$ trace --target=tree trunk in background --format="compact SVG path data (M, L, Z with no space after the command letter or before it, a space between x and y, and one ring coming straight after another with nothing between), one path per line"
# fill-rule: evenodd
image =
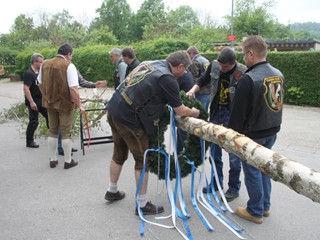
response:
M256 143L249 138L230 129L224 127L220 125L216 125L199 119L189 117L183 118L176 116L175 118L178 127L209 142L212 142L218 145L241 158L245 162L255 167L275 181L281 182L298 193L307 197L316 202L320 203L320 173L294 161L289 159L282 155L264 147Z

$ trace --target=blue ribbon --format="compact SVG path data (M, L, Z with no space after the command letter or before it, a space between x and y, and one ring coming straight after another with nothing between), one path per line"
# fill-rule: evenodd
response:
M214 161L215 151L215 144L212 144L211 147L211 154L213 161L211 163L211 192L215 200L222 211L225 212L227 211L220 200L219 199L215 191L214 186L215 178L215 174L213 168ZM207 197L208 201L211 201L210 194L211 193L207 191ZM202 141L204 140L199 140Z
M212 231L214 230L213 228L208 221L204 216L198 206L195 198L194 183L195 167L194 162L189 160L185 155L184 157L188 160L187 163L191 165L191 198L192 204L201 221L203 222L205 226L208 231Z
M176 138L177 140L176 132L176 128L173 109L170 105L168 108L170 113L171 127L171 131L173 139L173 143L174 149L173 148L174 153L176 172L176 178L174 194L174 198L176 211L179 218L182 219L186 231L189 239L193 239L189 226L188 226L186 217L190 219L190 215L188 213L184 199L182 191L181 171L178 157L177 153L177 149ZM182 209L182 212L179 210L176 204L177 200L177 196L179 193L180 205Z

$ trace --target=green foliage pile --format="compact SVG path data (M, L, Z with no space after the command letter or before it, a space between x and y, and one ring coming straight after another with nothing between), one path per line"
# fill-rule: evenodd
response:
M29 112L27 108L24 103L21 102L16 104L11 105L9 109L5 109L1 112L0 113L0 122L3 123L9 120L14 120L20 122L21 126L20 130L24 135L27 128L27 126L29 122ZM39 124L35 132L34 136L35 138L46 137L48 133L48 131L45 118L40 114L39 115ZM72 131L72 135L74 136L78 136L80 128L79 119L79 113L78 111L74 111L74 125Z
M0 113L0 124L11 120L18 121L21 125L20 131L24 134L27 128L29 121L29 112L24 102L20 102L9 106L11 107L7 109L3 109ZM48 130L45 118L39 113L39 124L34 135L35 138L46 137L48 134ZM90 128L96 128L103 131L101 127L101 120L95 121L100 112L89 111L91 112L87 112L87 116L89 121ZM79 111L74 111L74 118L72 132L72 136L79 136L80 130L80 116ZM85 109L100 109L104 107L104 104L100 103L92 102L88 102L90 103L85 103ZM83 122L83 129L86 128L84 120Z
M193 161L196 168L197 167L202 164L201 154L200 139L196 136L192 134L188 134L187 140L185 142L185 149L180 152L178 156L179 163L181 172L181 177L187 177L191 172L191 165L186 161L188 160ZM150 149L156 149L160 148L165 151L167 150L164 144L164 134L167 130L168 126L170 123L170 114L168 110L166 113L159 125L158 131L150 136L149 139ZM151 165L150 172L156 174L159 179L165 179L165 161L164 156L159 154L156 152L152 152L149 154L149 158L152 162ZM185 92L181 90L180 95L182 99L184 104L190 108L194 107L200 110L199 119L208 120L208 114L201 103L201 102L196 99L190 101ZM170 171L169 175L170 181L176 177L176 170L174 158L172 154L170 157ZM205 149L206 151L211 144L207 143Z

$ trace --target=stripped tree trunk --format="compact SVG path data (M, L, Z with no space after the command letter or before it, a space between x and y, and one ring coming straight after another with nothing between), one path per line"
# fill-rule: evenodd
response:
M216 125L199 119L189 117L183 118L177 116L175 117L178 127L209 142L212 142L216 144L239 157L245 162L255 167L275 181L281 182L298 193L307 197L316 202L320 203L320 173L301 164L289 159L284 156L258 144L249 138L230 129L224 127L220 125Z

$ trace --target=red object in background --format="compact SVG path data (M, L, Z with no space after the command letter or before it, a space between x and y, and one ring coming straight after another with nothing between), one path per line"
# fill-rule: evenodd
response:
M227 36L228 41L235 41L236 39L236 35L228 35L228 38Z

